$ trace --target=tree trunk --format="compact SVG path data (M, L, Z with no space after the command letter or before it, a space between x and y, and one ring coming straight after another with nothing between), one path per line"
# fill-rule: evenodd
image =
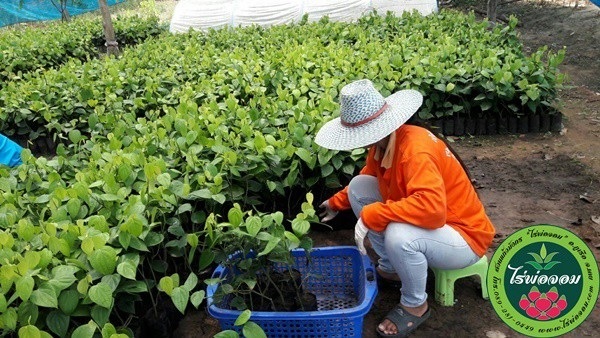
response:
M70 20L70 15L66 6L67 6L67 2L66 0L62 0L60 6L62 7L60 8L61 14L61 20L67 22L71 21Z
M66 7L62 9L61 10L61 20L64 22L69 22L70 20L70 15Z
M118 42L116 41L114 29L109 9L106 0L98 0L100 9L103 19L103 23L104 33L106 41L107 53L110 55L115 55L115 56L119 54Z
M487 16L490 22L496 22L497 18L497 8L499 0L487 0Z
M66 22L70 21L70 15L67 8L67 0L59 0L57 3L55 0L51 0L52 5L61 13L61 21ZM23 0L21 0L19 4L20 8L22 8L23 4Z

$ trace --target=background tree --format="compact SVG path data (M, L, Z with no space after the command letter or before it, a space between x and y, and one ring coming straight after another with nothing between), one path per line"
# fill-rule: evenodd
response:
M497 8L499 1L497 0L488 0L487 3L487 16L490 22L496 22L497 18Z
M70 2L74 4L80 3L80 0L50 0L54 7L58 9L61 14L61 20L64 21L70 21L70 15L67 8L67 3ZM22 8L25 0L20 0L19 6Z
M61 20L66 21L70 21L70 15L66 7L67 5L68 0L51 0L52 4L60 11L61 15ZM71 1L73 4L73 0Z
M99 6L103 20L103 29L106 41L105 45L107 48L107 53L110 55L118 55L119 53L118 43L115 38L114 25L113 25L108 5L107 0L98 0ZM67 8L67 3L76 4L81 4L81 0L50 0L53 5L58 9L61 14L61 21L70 21L70 15ZM20 6L23 7L25 0L20 0Z
M102 15L103 21L103 25L104 33L106 41L107 53L110 55L118 55L119 53L118 43L116 40L115 35L114 28L111 17L107 2L106 0L98 0L100 9Z

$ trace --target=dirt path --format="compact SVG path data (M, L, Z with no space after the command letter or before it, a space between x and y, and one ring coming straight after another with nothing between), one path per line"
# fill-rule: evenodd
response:
M519 19L521 37L527 48L531 51L543 46L547 46L554 51L565 47L567 51L565 60L561 68L568 76L570 82L574 85L586 87L597 92L600 91L600 80L598 74L600 67L599 49L600 43L600 9L587 1L569 0L550 0L522 1L505 6L501 6L499 12L505 16L516 15Z

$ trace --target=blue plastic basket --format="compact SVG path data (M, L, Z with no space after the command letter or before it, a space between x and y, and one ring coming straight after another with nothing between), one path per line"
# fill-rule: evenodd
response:
M300 249L292 251L295 261L295 269L299 270L303 277L303 289L316 295L318 307L318 311L277 312L253 311L250 320L258 324L265 332L268 337L305 338L362 337L363 317L369 312L377 292L374 267L367 256L363 256L355 247L338 246L332 247L315 248L311 251L308 263L305 255L305 251ZM218 320L223 330L231 329L239 332L241 327L235 327L234 323L241 311L228 309L226 304L215 304L212 299L218 285L212 285L207 288L208 311L214 318ZM228 273L226 268L218 266L211 278L224 278Z

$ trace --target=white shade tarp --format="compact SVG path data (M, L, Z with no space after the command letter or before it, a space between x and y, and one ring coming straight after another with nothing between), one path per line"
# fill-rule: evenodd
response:
M390 11L399 14L406 10L411 11L415 9L425 15L437 11L437 0L282 0L181 0L176 6L171 20L170 27L170 32L186 32L191 28L199 30L206 30L210 28L221 28L227 26L246 26L254 24L266 26L300 21L304 14L308 15L309 21L317 21L327 15L332 21L352 21L374 10L382 14Z

